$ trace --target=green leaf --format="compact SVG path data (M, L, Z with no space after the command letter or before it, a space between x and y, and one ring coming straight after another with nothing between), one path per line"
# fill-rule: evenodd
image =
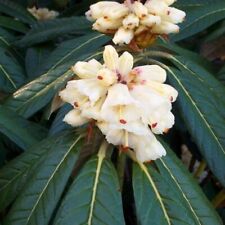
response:
M31 24L36 21L34 17L23 7L19 4L15 2L8 0L0 0L0 12L11 16L16 18L26 23Z
M71 134L65 138L63 142L61 140L58 145L52 146L46 157L42 162L35 170L32 177L16 200L6 218L5 225L9 224L12 225L47 225L63 191L71 173L73 169L75 163L78 157L78 151L80 147L80 137L76 138Z
M62 134L48 138L47 138L38 144L37 146L33 147L10 162L0 170L0 212L10 204L20 192L26 182L30 179L30 175L32 175L33 170L42 160L45 156L48 151L54 148L59 145L62 145L65 139L65 134Z
M34 44L40 43L57 38L63 35L70 33L76 33L81 34L87 32L87 30L91 29L90 22L84 17L71 17L69 18L57 19L46 21L37 22L37 23L32 26L32 28L22 39L15 43L17 45L21 47L28 46L30 46Z
M31 79L33 79L37 77L37 76L41 74L37 72L41 66L44 60L45 62L47 57L48 58L50 53L50 49L46 46L39 46L41 47L36 47L28 48L26 54L25 60L25 64L27 76Z
M0 106L0 132L4 134L20 147L25 150L31 146L35 144L41 140L46 136L47 132L47 130L39 125L35 123L29 121L16 114L15 112Z
M72 106L70 104L66 104L62 106L59 110L54 120L53 121L51 126L49 130L49 135L53 135L58 133L64 130L67 130L73 128L68 124L63 121L63 120L66 114L71 110L72 110Z
M10 33L4 29L2 28L0 28L0 47L9 47L14 40L15 42L16 37L14 36Z
M214 96L210 93L209 89L201 80L198 76L190 74L185 71L181 72L175 69L168 69L169 73L169 79L173 86L177 89L179 93L178 103L183 117L188 129L199 148L199 149L206 160L210 168L224 186L225 186L225 152L224 148L225 142L225 133L223 132L225 124L224 118L219 110L216 102Z
M167 150L167 156L155 161L157 166L157 169L150 165L138 164L133 164L133 183L135 200L138 219L141 225L153 224L156 225L172 224L207 225L221 225L222 223L219 217L205 196L201 189L193 178L182 164L176 157L172 151L165 146Z
M8 28L7 29L23 33L26 33L28 30L27 26L26 26L21 22L16 20L9 17L4 16L0 16L0 26L4 28Z
M116 172L111 162L105 159L103 155L98 155L98 157L94 157L88 161L80 173L71 186L68 193L65 198L59 210L55 220L54 225L72 225L87 224L98 225L102 224L107 225L111 225L116 224L121 225L125 224L123 219L122 206L121 198L119 190L119 184Z
M96 50L101 46L108 41L108 37L101 34L92 34L74 40L74 45L71 45L69 49L66 48L64 52L61 52L61 58L55 62L48 71L39 77L18 90L5 102L5 105L14 110L25 117L29 117L39 110L49 102L51 98L55 95L60 88L64 86L67 81L74 76L73 72L69 68L79 60L83 60L83 55L92 52ZM73 58L73 63L66 64L68 59L72 60ZM91 57L84 59L87 60L91 58Z
M8 54L7 50L0 47L0 51L1 55L0 60L0 83L3 91L4 90L6 92L13 92L23 84L25 80L25 72L21 65L16 61L17 60L9 55Z
M224 18L225 18L225 3L216 2L216 3L209 4L188 12L187 16L186 21L181 24L180 27L180 32L177 34L172 36L172 40L175 41L179 41L186 38L191 36L207 28L218 21Z
M192 60L185 57L179 56L173 56L175 57L171 57L172 62L183 72L184 72L195 78L197 83L201 83L205 88L206 91L206 88L209 95L210 93L210 97L214 103L214 104L216 108L225 119L225 113L224 109L225 105L225 99L222 97L225 96L225 89L223 85L209 72L202 67L201 65L197 64L193 61Z

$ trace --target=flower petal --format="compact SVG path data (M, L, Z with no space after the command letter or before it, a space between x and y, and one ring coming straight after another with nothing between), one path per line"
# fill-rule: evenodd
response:
M100 81L98 82L105 86L109 86L113 84L117 81L118 78L115 72L113 72L113 71L106 68L102 68L104 69L99 70L97 75L97 79Z
M118 66L119 57L117 52L115 48L112 46L111 45L107 45L106 47L105 45L105 49L103 53L103 57L105 64L107 68L115 71L117 70Z
M103 17L100 17L100 18L96 20L97 21L93 24L92 28L95 30L101 31L102 32L107 33L111 30L117 30L122 24L122 20L120 19L115 20Z
M99 83L97 79L88 79L84 80L77 80L76 82L76 86L79 91L79 92L88 97L92 105L101 97L105 96L107 92L107 88Z
M74 103L79 101L85 97L83 94L82 94L74 87L72 86L71 88L71 82L73 81L70 81L65 89L60 92L59 91L59 95L63 101L69 103L73 106L74 106Z
M155 81L160 83L164 83L166 80L166 71L164 69L157 65L144 65L146 66L142 66L136 67L133 69L133 72L137 75L136 77L136 81L137 79L138 83L144 83L148 81Z
M131 13L126 17L124 18L122 24L123 22L123 27L126 29L135 29L133 28L138 27L139 23L139 19L135 14Z
M141 19L140 23L143 25L150 27L154 26L155 25L159 25L161 22L161 17L159 16L157 16L149 14L147 16L142 19Z
M154 136L155 135L141 136L137 136L131 135L130 138L129 142L134 146L134 150L136 154L138 161L142 162L146 162L152 160L156 160L156 159L166 155L166 152L163 146L157 140Z
M93 59L88 62L82 62L80 61L75 64L72 68L73 72L81 78L84 79L89 78L96 77L97 73L102 67L102 66L97 60Z
M170 101L173 102L177 99L178 93L176 89L169 85L165 84L161 84L157 82L151 81L149 82L147 82L146 85L149 86L149 87L160 95L165 97L166 98Z
M152 32L158 34L163 34L178 33L179 31L179 26L177 26L177 25L166 21L162 21L160 25L156 26L155 25L152 29Z
M119 68L118 68L120 75L126 79L126 78L128 74L129 73L130 73L133 67L133 57L130 53L126 52L125 52L120 56L119 61Z
M70 113L67 113L63 120L65 122L75 127L80 126L88 122L90 120L82 116L81 115L79 110L74 109L70 111L68 112Z
M134 37L134 33L133 30L122 28L124 27L120 27L117 32L116 32L112 41L116 44L122 45L123 44L129 44L133 38Z
M166 14L162 15L162 19L172 23L176 23L175 24L183 22L184 19L186 15L187 14L183 11L172 7L168 7L167 12Z
M136 102L132 97L129 92L127 85L121 84L119 83L114 85L108 89L108 94L106 99L103 105L103 108L106 108L110 106L117 106L124 105L135 104Z

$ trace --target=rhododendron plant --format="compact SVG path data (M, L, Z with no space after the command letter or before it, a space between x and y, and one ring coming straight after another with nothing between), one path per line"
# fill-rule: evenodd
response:
M0 0L0 190L0 225L219 225L224 224L225 150L225 131L224 44L225 0L111 0L107 1L95 0L17 0Z

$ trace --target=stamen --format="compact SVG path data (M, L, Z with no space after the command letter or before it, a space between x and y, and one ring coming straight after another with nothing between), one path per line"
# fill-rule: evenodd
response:
M128 131L125 130L125 132L124 130L125 134L124 137L125 135L125 140L124 147L127 148L129 147L128 138Z
M89 98L87 97L86 97L80 102L74 102L74 106L77 108L81 106L87 102Z
M128 122L125 120L120 118L122 118L122 107L124 107L120 105L119 108L119 121L121 124L125 124Z

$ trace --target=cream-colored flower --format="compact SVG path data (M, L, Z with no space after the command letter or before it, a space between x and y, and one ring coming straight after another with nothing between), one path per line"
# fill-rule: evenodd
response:
M35 6L31 8L27 8L28 11L38 20L48 20L56 18L59 14L57 11L46 9L48 8L36 8Z
M154 160L166 154L165 150L155 137L153 133L158 134L166 133L174 124L174 117L171 112L172 104L176 99L178 94L176 90L168 84L163 84L166 80L166 71L157 65L152 65L140 66L133 68L133 57L130 53L124 52L120 57L114 47L107 45L103 53L103 64L93 59L87 62L78 62L71 68L78 78L68 82L66 88L59 93L63 101L70 103L75 108L65 116L64 121L73 126L80 126L92 120L96 120L96 124L105 136L108 142L117 145L121 146L125 149L130 148L134 150L139 161L145 161ZM135 10L141 10L141 5L140 8Z
M103 33L110 34L114 34L113 42L120 45L123 44L129 44L133 40L137 45L141 47L145 47L149 44L159 35L166 34L175 33L179 32L179 27L177 24L182 22L185 17L185 12L170 6L174 3L174 0L147 0L144 4L139 1L124 0L124 3L113 2L105 1L99 2L90 6L90 10L86 14L87 18L92 21L96 21L93 25L93 29L97 30Z

